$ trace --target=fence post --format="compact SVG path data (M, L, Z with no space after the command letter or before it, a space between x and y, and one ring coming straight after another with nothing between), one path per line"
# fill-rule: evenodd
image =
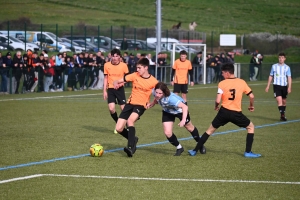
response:
M56 40L56 51L58 51L58 24L56 24L56 37L57 35ZM71 45L71 47L72 47L72 46Z
M85 52L87 52L86 47L86 25L84 28L84 33L85 47Z
M27 26L26 28L26 23L24 23L24 28L25 32L24 36L25 34L24 38L25 36L24 40L26 41L24 41L25 45L25 53L27 50L26 46L28 45L26 45L27 41L26 37L27 39L26 34L27 30L26 32Z
M10 26L10 24L8 20L7 25L8 34L9 37ZM8 51L9 48L10 38L8 37L7 48Z
M211 53L213 56L213 30L211 33Z
M111 27L110 34L111 32L110 36L111 40L110 41L110 49L112 49L112 40L113 36L112 31L112 25Z
M100 37L100 27L98 24L97 34L98 32L98 41L97 39L98 45L98 52L100 48L100 43L101 45L100 40L101 40Z
M41 29L40 27L41 32L40 41L40 48L42 51L42 46L43 36L42 32L43 28L43 25L41 23Z
M148 45L147 41L148 35L148 28L146 28L146 52L148 49Z
M9 86L10 90L9 93L12 94L12 66L10 66L9 69L9 80L10 88Z

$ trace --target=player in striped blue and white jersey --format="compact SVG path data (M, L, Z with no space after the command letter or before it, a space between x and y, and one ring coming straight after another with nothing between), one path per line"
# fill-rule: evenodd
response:
M177 137L173 132L173 125L176 117L181 121L177 124L181 127L185 127L190 133L197 143L200 140L199 133L196 127L192 123L189 115L188 108L185 101L179 96L171 92L165 83L160 82L156 84L156 85L152 93L154 97L154 101L146 106L150 108L157 104L161 105L162 109L162 121L165 135L170 143L177 148L176 152L173 156L180 156L184 149L178 141ZM201 154L205 154L206 150L204 146L199 150Z
M268 92L270 85L273 79L273 85L274 97L276 98L279 112L280 112L280 119L281 121L285 121L287 120L285 114L287 97L289 93L291 93L292 84L291 71L289 66L285 64L286 56L284 53L279 53L278 57L279 63L272 65L272 66L267 86L265 90L267 92Z

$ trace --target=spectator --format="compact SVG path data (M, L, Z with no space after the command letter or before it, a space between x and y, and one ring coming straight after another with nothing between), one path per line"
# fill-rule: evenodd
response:
M51 75L52 75L50 79L50 83L51 83L49 87L50 91L51 92L55 92L55 85L53 81L55 76L55 70L56 62L55 64L56 58L56 57L54 54L49 61L48 69L47 72L49 77L51 73Z
M32 80L30 86L30 92L34 92L36 87L38 83L38 73L36 69L37 64L38 60L37 61L38 57L38 56L37 52L33 52L32 55L31 61L32 65L31 72L31 78Z
M1 83L0 94L8 93L7 92L7 74L6 67L4 61L4 57L3 59L2 54L0 51L0 67Z
M83 90L84 82L84 76L83 71L84 63L83 61L84 53L81 53L77 55L75 64L75 68L76 84L75 84L76 86L78 81L79 83L80 90Z
M49 92L50 86L52 84L53 80L53 75L50 71L51 67L51 64L49 62L48 54L44 54L44 64L43 68L44 74L44 92Z
M3 57L3 73L2 71L3 75L2 78L3 80L2 91L4 94L8 94L8 87L10 87L8 83L9 83L7 77L9 71L12 67L13 65L13 61L11 57L11 53L9 52L8 51L5 57Z
M152 61L152 56L150 52L149 55L148 53L146 57L149 61L149 73L153 76L155 77L155 66L156 68L155 62Z
M20 80L22 76L23 60L22 56L21 51L17 51L13 59L13 65L12 76L14 76L15 83L12 85L13 93L18 94L19 94L19 90Z
M255 74L255 69L254 71L255 66L257 69L258 61L257 54L255 53L254 52L250 60L249 70L250 76L249 74L250 78L249 77L250 81L253 81L253 78Z
M161 52L159 52L157 58L157 80L163 81L164 80L163 78L165 74L165 67L163 67L167 65L167 64L166 60L167 56L168 55Z
M56 55L55 64L56 62L55 70L55 74L54 79L56 91L61 92L63 91L62 86L62 65L63 63L62 54L60 53Z
M208 54L206 58L206 73L207 71L206 76L207 76L206 83L209 84L213 82L213 77L215 76L214 73L214 68L216 65L215 60L212 56L211 54Z
M23 67L22 71L23 75L23 86L22 93L27 93L25 92L30 89L28 87L30 83L29 79L30 81L30 73L29 75L30 68L28 62L29 62L28 57L27 53L26 55L25 53L23 56Z
M43 78L44 80L44 70L47 65L47 61L44 58L44 54L41 53L37 59L37 61L35 69L38 74L38 92L40 92L44 91L44 83Z
M200 83L202 78L201 75L202 77L202 68L201 64L202 58L202 52L200 52L202 51L198 52L196 56L193 59L192 63L194 79L196 84Z
M97 52L96 61L98 69L98 73L96 73L97 82L96 84L96 88L94 89L103 89L104 81L104 70L105 58L101 51L99 51Z
M127 50L128 48L128 43L126 38L125 37L121 43L121 50Z
M259 73L263 59L263 56L260 54L258 54L256 58L256 63L254 65L254 75L252 77L252 81L257 81L257 77Z
M135 64L136 66L136 61L135 56L131 53L130 53L128 61L128 65L129 73L132 73L136 71Z

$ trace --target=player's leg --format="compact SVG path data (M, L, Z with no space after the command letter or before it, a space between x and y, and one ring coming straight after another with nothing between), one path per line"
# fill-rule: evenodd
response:
M187 124L186 123L184 127L188 130L196 142L199 142L200 138L198 130L192 123L189 119L189 122ZM206 149L204 145L201 146L203 147L199 149L199 150L201 154L205 154L206 153Z
M281 111L281 115L280 119L281 121L285 121L287 120L285 115L286 107L286 102L288 93L287 88L287 86L283 86L285 87L282 87L282 102Z
M231 122L239 127L243 127L247 129L246 144L245 153L244 151L244 156L250 158L256 158L261 156L260 154L256 154L252 152L252 146L254 139L254 129L255 129L254 125L244 114L240 112L235 112L237 113L233 113L232 116Z
M173 130L173 126L175 118L174 114L172 118L171 114L163 112L163 125L164 133L166 137L170 143L171 144L176 147L176 151L174 155L175 156L180 156L184 149L179 142L176 136L172 131Z
M187 98L188 88L188 84L179 84L180 86L180 92L182 93L182 97L183 99L186 103L187 106Z
M136 150L136 145L138 141L138 137L135 136L136 132L134 125L135 121L137 121L144 112L145 110L146 109L142 106L136 106L130 105L133 106L132 111L127 121L128 135L128 142L127 147L124 148L124 151L127 153L128 157L132 157ZM120 116L121 118L121 115Z

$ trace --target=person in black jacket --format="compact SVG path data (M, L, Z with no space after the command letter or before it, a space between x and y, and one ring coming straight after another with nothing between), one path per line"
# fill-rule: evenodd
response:
M1 90L4 94L9 94L8 91L8 83L9 85L8 78L9 72L13 65L13 62L11 57L11 53L9 52L7 52L6 56L3 57L3 63L2 67L3 66L1 70L2 79Z

